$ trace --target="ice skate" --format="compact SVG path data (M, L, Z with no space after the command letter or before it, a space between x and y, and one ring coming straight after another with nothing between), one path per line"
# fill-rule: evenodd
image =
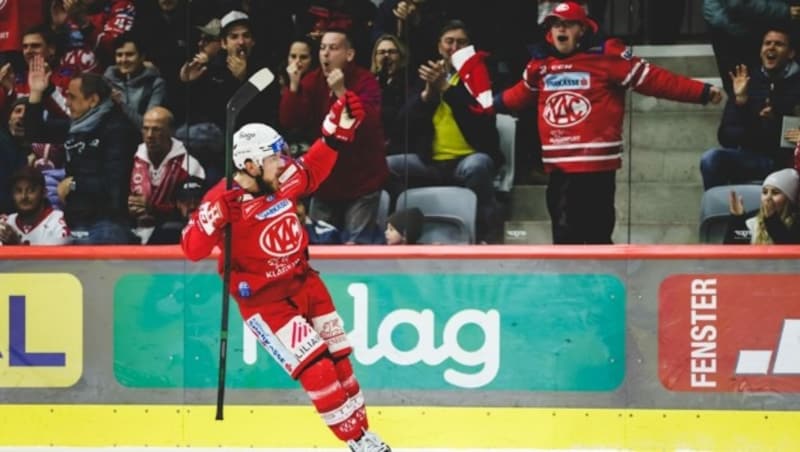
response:
M347 442L352 452L391 452L391 448L387 445L375 434L365 430L363 436L358 440L351 440Z

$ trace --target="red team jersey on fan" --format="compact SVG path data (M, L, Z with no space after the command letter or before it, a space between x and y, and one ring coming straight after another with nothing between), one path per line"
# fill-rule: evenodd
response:
M44 9L42 0L0 0L0 52L17 51L21 51L21 43L22 33L29 28L42 22Z
M289 297L302 287L306 274L310 271L307 252L308 236L296 213L297 199L310 195L329 174L337 158L337 153L321 140L317 140L303 157L289 161L279 178L280 188L276 193L255 196L247 194L240 198L242 218L232 224L231 293L239 303L248 304L248 297L239 297L238 288L244 281L249 287L254 299L272 299L277 300ZM215 246L223 249L223 231L222 227L209 236L202 228L198 216L202 206L192 216L183 232L182 245L184 252L189 259L196 261L208 255ZM213 203L226 192L224 179L213 187L203 198L203 203ZM219 258L219 273L223 271L223 254Z
M561 59L551 55L536 56L529 62L520 83L503 93L503 103L511 110L518 110L538 102L538 124L542 147L542 159L546 171L560 170L566 173L598 172L615 170L621 167L622 131L626 90L630 88L642 94L684 102L702 102L706 88L704 83L671 73L631 54L619 39L609 39L595 47Z

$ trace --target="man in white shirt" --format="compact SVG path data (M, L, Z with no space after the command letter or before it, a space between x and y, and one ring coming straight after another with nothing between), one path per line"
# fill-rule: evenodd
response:
M44 177L38 169L27 166L15 172L11 177L12 195L16 211L8 216L0 215L0 245L65 245L70 243L70 233L63 217L63 212L52 207L45 195L45 182Z

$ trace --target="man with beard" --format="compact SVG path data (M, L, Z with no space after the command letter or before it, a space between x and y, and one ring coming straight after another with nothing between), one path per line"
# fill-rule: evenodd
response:
M189 84L190 102L187 115L188 133L183 127L178 130L177 135L199 159L208 172L208 179L211 183L219 179L224 171L222 132L225 128L225 116L227 102L232 96L248 79L254 73L266 66L256 49L248 15L240 11L232 10L220 19L222 28L221 37L222 50L210 60L206 60L202 54L198 54L193 60L181 68L180 77L182 81ZM237 127L250 122L265 122L274 124L277 120L277 111L279 99L279 87L270 86L256 96L238 116ZM219 138L219 148L216 153L211 146L204 146L203 150L198 152L193 147L193 143L208 143L211 136Z
M13 174L11 178L12 194L16 212L6 216L0 214L0 245L64 245L69 243L70 234L63 217L63 212L52 208L45 195L45 184L44 177L40 171L31 167L23 167Z
M348 356L352 351L343 323L322 280L308 262L308 235L296 214L296 206L300 199L314 191L330 174L339 154L349 151L343 144L352 142L365 113L357 96L348 90L334 102L322 125L322 138L316 140L307 153L295 161L287 156L288 144L273 128L261 123L246 124L234 134L233 162L237 170L237 186L229 191L223 181L211 189L183 232L182 248L188 258L197 261L209 255L214 247L224 247L224 229L229 223L231 234L231 259L230 288L243 320L265 348L285 371L302 386L325 423L338 438L347 443L353 452L387 452L391 450L369 428L364 399ZM224 253L220 253L219 270L223 272Z

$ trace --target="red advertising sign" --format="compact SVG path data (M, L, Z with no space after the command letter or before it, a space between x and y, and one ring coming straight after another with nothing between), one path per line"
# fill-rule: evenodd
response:
M800 275L734 274L714 275L677 275L666 278L662 283L659 291L658 334L659 378L666 389L674 391L727 392L800 392Z

